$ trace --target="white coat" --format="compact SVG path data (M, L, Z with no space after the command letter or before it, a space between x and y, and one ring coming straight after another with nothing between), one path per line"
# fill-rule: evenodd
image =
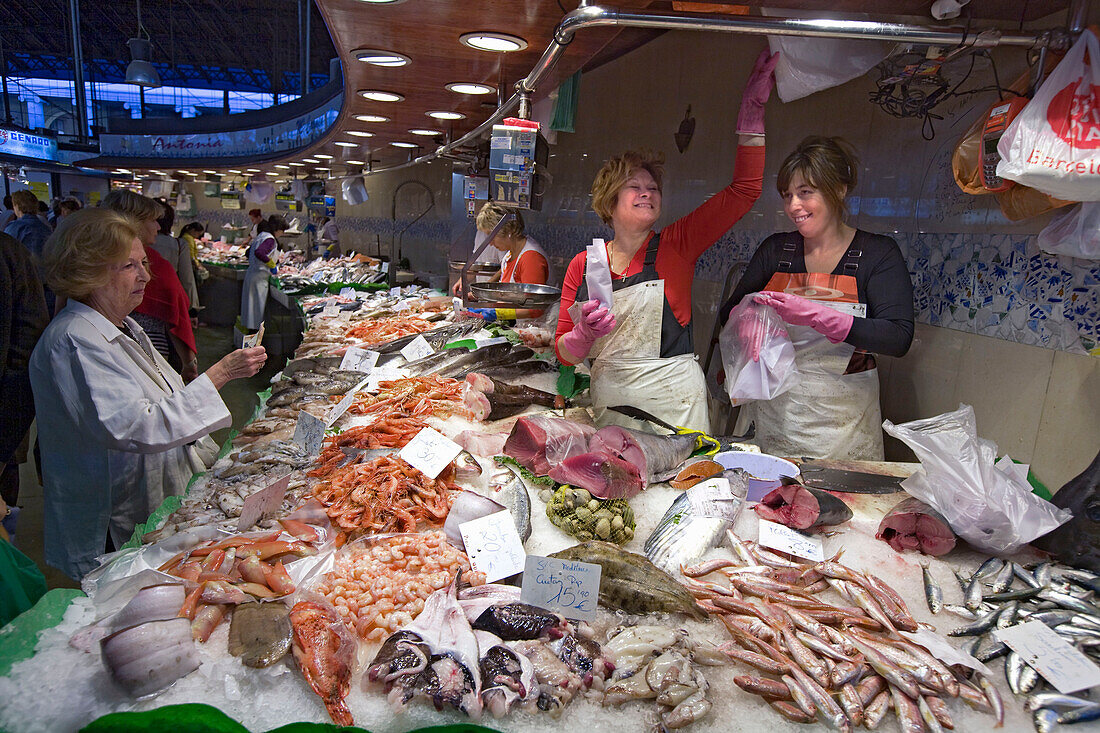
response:
M129 539L136 524L143 521L167 496L183 494L194 472L205 470L215 457L218 448L207 434L232 423L231 415L210 379L203 374L185 387L181 378L153 348L148 338L131 317L124 320L138 342L125 335L98 311L71 299L43 333L30 359L30 377L35 403L41 449L45 505L44 532L46 562L77 580L97 567L108 529L117 548Z

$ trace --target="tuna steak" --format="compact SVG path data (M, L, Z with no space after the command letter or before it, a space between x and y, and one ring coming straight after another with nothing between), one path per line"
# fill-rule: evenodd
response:
M841 524L851 519L853 514L850 508L840 499L825 491L795 483L781 485L769 493L753 508L762 519L779 523L797 530L813 529L821 526Z
M589 438L596 432L594 428L564 419L538 416L518 418L504 445L504 452L537 475L548 475L551 466L587 451Z
M638 471L646 485L672 478L683 462L698 448L696 435L658 435L612 425L599 429L589 442L589 450L595 453L605 452L637 467Z
M646 488L646 483L637 466L605 451L583 453L556 464L548 473L557 482L586 489L595 496L601 499L631 498Z
M886 542L898 552L915 549L927 555L938 556L948 553L955 547L956 537L942 514L920 500L910 497L899 502L883 517L875 537Z
M1079 475L1068 482L1053 495L1052 503L1073 513L1073 518L1050 533L1036 540L1032 544L1050 552L1064 562L1096 572L1100 572L1100 494L1100 452L1090 465Z

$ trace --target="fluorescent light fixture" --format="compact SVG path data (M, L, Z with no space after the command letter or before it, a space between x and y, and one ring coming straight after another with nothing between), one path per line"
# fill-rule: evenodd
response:
M345 163L347 165L365 165L365 161L353 160L346 160Z
M360 143L356 143L347 141L336 141L334 144L341 147L350 148L358 147Z
M490 94L496 91L494 87L485 84L469 82L454 82L446 85L446 89L459 94L478 95Z
M288 165L295 167L302 167L306 164L305 163L299 162L292 162Z
M480 31L463 34L460 38L460 42L464 45L480 50L503 53L523 50L528 47L528 43L523 38L510 34L486 31Z
M163 171L157 170L150 170L149 172L153 174L162 175L162 176L167 174Z
M456 120L463 119L467 116L462 113L447 111L430 111L425 114L430 117L441 120Z
M381 90L359 90L357 93L364 98L369 100L381 102L399 102L405 99L404 95L396 92Z
M203 170L202 172L206 174L215 175L217 175L217 171L211 170Z
M409 142L403 141L395 141L390 143L391 146L403 148L414 148L419 147L417 144Z
M234 169L230 169L229 168L228 173L233 174L240 174L243 172L240 170Z
M307 158L302 158L302 162L304 163L308 163L315 164L321 162L318 159L310 157L305 157Z
M250 172L257 173L262 171L260 169L250 168L249 168L245 170L248 172Z
M326 171L326 172L331 170L331 168L327 167L321 167L319 166L314 168L314 170L322 171Z
M444 134L441 131L437 130L422 128L409 129L408 133L420 136L427 136L432 137Z
M274 167L280 169L289 170L291 166L290 165L282 164L275 164Z
M374 133L369 132L365 131L355 130L348 130L350 131L345 131L347 135L355 137L362 137L366 138L373 137Z
M389 122L390 118L385 116L372 114L365 114L361 115L356 115L355 119L362 122L375 123L382 123Z
M132 173L132 171L128 169L118 168L114 171L117 173L124 174L128 174Z
M392 51L373 49L359 49L352 52L358 61L381 67L400 67L408 64L412 61L408 56Z
M334 157L328 154L318 153L314 153L313 157L321 159L330 160Z

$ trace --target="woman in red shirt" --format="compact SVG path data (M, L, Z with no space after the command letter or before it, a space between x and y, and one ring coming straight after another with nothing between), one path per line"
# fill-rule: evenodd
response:
M556 337L557 355L564 364L574 364L591 357L591 395L597 424L614 422L634 427L644 426L605 408L622 404L640 408L675 425L709 432L705 379L695 355L692 334L691 290L696 260L751 208L761 193L764 161L764 106L774 85L773 70L778 57L763 51L757 59L745 89L737 122L739 141L732 182L693 211L656 234L652 228L661 214L663 157L631 151L605 162L592 186L593 208L614 231L614 239L600 249L592 248L596 270L604 266L598 253L605 250L612 283L612 303L603 303L589 297L586 272L591 262L584 251L575 256L566 270Z
M479 211L476 220L478 232L485 234L490 233L510 210L514 218L505 224L491 242L491 246L505 253L501 265L501 270L492 276L488 282L519 283L545 285L550 281L549 259L538 243L526 235L525 226L521 213L517 210L511 210L493 202L487 202ZM488 321L498 320L532 319L541 317L545 311L539 309L472 308L466 312L481 317Z

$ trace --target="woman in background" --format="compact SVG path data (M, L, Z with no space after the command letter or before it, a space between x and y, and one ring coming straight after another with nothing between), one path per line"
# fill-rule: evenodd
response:
M273 213L268 219L260 222L258 226L258 233L252 239L248 252L248 266L243 283L241 325L251 333L257 331L263 321L269 289L269 276L276 274L279 251L277 238L283 235L288 227L285 217Z

